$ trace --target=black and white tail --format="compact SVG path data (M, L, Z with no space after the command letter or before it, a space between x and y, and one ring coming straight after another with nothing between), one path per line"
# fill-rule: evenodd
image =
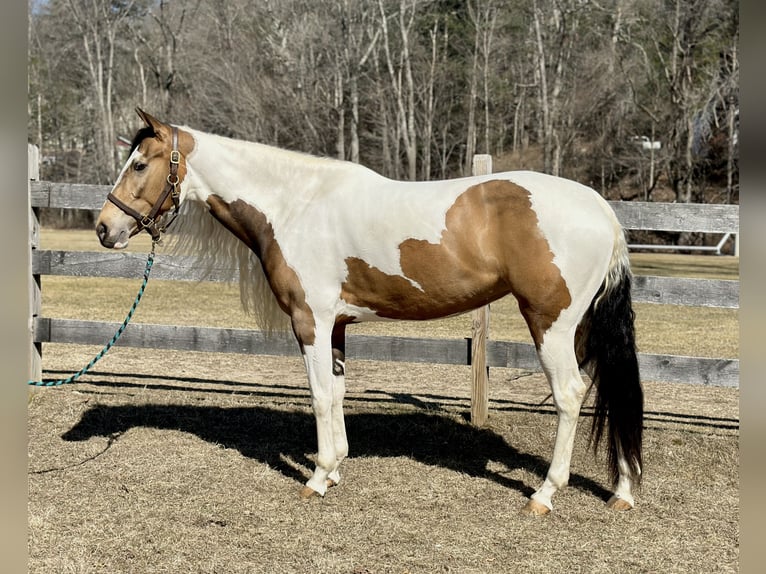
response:
M596 391L595 411L591 433L591 441L596 451L603 438L607 439L607 461L613 485L617 483L621 458L628 464L626 469L633 484L638 485L641 477L642 467L643 394L640 380L634 326L634 313L631 300L631 273L624 234L619 228L610 266L601 288L594 298L580 325L578 341L580 365L591 378Z

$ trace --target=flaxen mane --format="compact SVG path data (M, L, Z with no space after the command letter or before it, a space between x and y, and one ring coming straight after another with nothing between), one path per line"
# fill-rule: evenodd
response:
M290 327L289 317L281 310L267 281L259 259L247 246L223 226L211 215L206 207L193 201L184 201L177 218L169 230L168 252L178 255L196 256L193 266L202 270L205 277L215 272L231 281L239 280L240 298L244 311L254 317L259 328L269 333L288 331Z

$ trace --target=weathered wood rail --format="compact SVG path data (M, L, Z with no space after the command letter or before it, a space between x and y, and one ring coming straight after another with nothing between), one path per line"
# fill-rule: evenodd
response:
M36 213L41 207L100 210L109 187L30 181L30 346L33 350L29 378L40 379L42 367L39 354L43 343L63 343L101 345L115 333L118 323L86 321L40 316L40 275L139 278L145 265L145 254L123 252L82 252L39 249ZM147 348L274 355L298 355L297 345L288 337L270 337L256 330L144 324L133 323L128 327L118 345ZM738 206L628 203L612 202L625 228L636 229L738 233ZM359 359L469 365L474 364L471 338L453 340L349 335L347 345L347 356ZM675 305L735 308L739 307L739 281L635 276L633 301ZM689 357L672 355L641 354L639 358L642 378L648 380L736 387L739 383L739 363L738 359ZM488 339L486 343L485 368L509 367L533 370L540 369L532 344ZM192 267L190 257L158 254L152 272L153 279L196 281L221 281L231 279L231 270L220 269L204 274ZM30 169L30 178L34 179L36 170Z

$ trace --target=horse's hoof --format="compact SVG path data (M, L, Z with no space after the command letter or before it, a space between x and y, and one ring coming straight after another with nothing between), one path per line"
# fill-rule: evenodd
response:
M538 502L531 498L521 510L522 514L530 516L542 516L546 515L550 513L550 509L546 506Z
M315 497L320 497L319 493L308 486L303 486L299 493L301 500L309 500Z
M616 496L612 496L607 503L607 508L618 511L625 511L630 510L634 507L630 503Z

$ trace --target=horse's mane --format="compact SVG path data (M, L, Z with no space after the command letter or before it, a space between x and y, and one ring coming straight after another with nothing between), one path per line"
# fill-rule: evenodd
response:
M207 277L214 273L225 280L234 281L239 277L240 297L244 311L253 317L260 328L270 334L290 330L289 316L281 310L267 281L259 258L241 241L216 220L205 206L194 201L184 201L181 206L177 219L169 230L169 252L176 254L196 257L193 265L203 270L203 276Z
M156 133L153 127L150 126L146 126L138 130L131 143L130 150L130 155L138 147L143 140L150 138L155 137Z

